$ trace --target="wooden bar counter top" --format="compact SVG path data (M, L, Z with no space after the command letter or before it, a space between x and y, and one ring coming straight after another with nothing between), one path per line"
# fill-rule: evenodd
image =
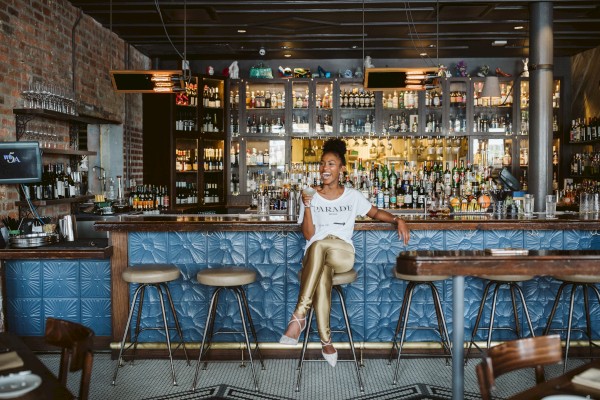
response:
M273 214L262 216L254 214L223 214L221 215L151 215L125 216L109 221L99 221L95 223L95 229L103 231L118 231L122 232L141 231L151 231L160 232L177 231L181 232L192 231L300 231L296 218L291 218L285 215ZM593 214L582 220L577 213L559 214L556 218L546 219L543 213L528 218L521 216L506 216L499 218L491 214L425 216L421 214L407 214L397 213L408 223L410 230L546 230L551 229L566 230L570 229L581 230L595 230L600 229L600 217ZM382 230L390 230L389 224L367 218L357 220L355 230L359 231Z

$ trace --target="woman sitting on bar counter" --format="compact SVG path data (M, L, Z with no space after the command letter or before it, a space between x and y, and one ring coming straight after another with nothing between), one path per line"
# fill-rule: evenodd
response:
M339 180L345 169L346 143L340 139L330 139L324 143L320 164L321 186L311 193L305 189L302 194L302 199L298 221L301 225L302 233L307 241L304 254L299 296L297 304L286 331L280 340L280 344L293 345L297 344L301 334L306 328L306 316L310 308L314 304L323 357L332 367L337 364L337 352L331 343L330 318L332 281L333 274L348 272L353 268L355 254L352 238L356 216L366 215L372 218L397 225L398 235L406 245L409 240L409 229L402 219L374 206L356 189L344 187Z

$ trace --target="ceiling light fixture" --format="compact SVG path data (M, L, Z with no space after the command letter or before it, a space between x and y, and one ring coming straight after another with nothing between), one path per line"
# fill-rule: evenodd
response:
M238 29L237 32L240 33L245 33L248 32L244 29Z
M426 57L428 54L425 52L423 52L419 54L421 57Z
M184 9L183 34L183 54L179 52L175 45L174 45L166 28L158 0L155 0L155 6L167 38L176 52L182 59L182 70L111 70L110 73L114 89L118 92L131 93L171 93L185 91L185 84L191 80L191 72L189 68L189 62L187 59L187 0L183 2ZM112 30L112 1L111 3L111 32Z
M117 92L130 93L178 92L185 90L185 80L181 70L110 70L113 87Z
M514 26L515 31L516 30L520 30L524 29L524 26L520 25L518 26Z
M291 56L291 54L287 53L283 55L285 56L283 57L290 58Z
M497 76L491 76L486 76L481 96L486 98L493 97L500 97L501 93L499 84L499 80Z

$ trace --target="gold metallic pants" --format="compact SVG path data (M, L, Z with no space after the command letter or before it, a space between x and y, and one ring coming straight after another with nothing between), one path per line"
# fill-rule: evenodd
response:
M297 315L307 315L312 304L314 306L319 334L322 341L326 342L330 340L330 317L332 282L334 273L342 273L350 271L353 267L354 261L354 250L352 245L330 234L325 239L314 242L308 249L304 257L300 286L300 291L297 305L295 311Z

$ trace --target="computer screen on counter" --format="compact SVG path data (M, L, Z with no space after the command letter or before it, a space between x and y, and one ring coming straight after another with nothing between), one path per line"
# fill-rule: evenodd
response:
M0 142L0 184L34 183L42 180L42 164L40 148L38 142L26 141L21 142Z

